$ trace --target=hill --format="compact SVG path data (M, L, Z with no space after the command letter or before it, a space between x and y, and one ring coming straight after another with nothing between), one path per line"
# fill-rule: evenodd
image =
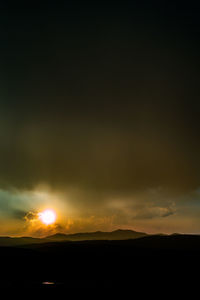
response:
M66 240L71 241L75 241L94 240L119 240L134 239L142 237L147 236L147 234L142 232L138 232L131 230L120 230L120 229L115 231L109 232L101 232L101 231L85 233L65 234L57 234L50 236L49 235L46 239L54 241L64 241Z
M28 286L32 288L36 287L43 288L43 282L54 282L54 288L74 291L80 288L85 288L90 290L96 288L98 292L105 288L109 288L112 292L127 291L138 292L141 294L144 290L148 294L151 288L153 293L161 290L165 294L168 290L171 295L174 286L180 294L181 289L185 291L185 286L190 286L192 291L193 286L198 286L198 277L196 275L200 267L200 236L190 235L182 235L160 236L156 235L154 236L147 236L136 239L126 240L101 240L79 241L61 241L57 242L50 239L48 243L37 243L14 247L0 247L0 257L2 258L0 280L0 288L5 287L15 287L23 289ZM45 291L52 292L51 287L46 287Z
M0 246L5 246L7 247L24 245L31 244L43 243L46 242L45 239L36 238L28 237L0 237Z
M119 240L134 239L142 237L147 236L147 234L142 232L138 232L130 230L115 230L117 231L109 232L103 232L99 231L95 232L84 233L66 234L58 233L54 235L48 236L44 238L21 237L0 237L0 246L16 246L32 244L38 244L51 242L66 241L76 241L97 240Z

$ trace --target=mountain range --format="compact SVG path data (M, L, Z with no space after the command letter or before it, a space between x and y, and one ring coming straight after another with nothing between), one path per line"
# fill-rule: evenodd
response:
M35 244L52 242L71 241L76 241L97 240L126 240L139 238L148 236L148 234L131 230L123 230L119 229L111 232L104 232L100 231L94 232L80 233L70 234L58 233L54 235L48 236L44 238L22 237L0 237L0 246L17 246L31 244Z

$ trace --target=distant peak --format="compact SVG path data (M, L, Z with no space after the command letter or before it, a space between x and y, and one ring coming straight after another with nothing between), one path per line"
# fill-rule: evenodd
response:
M124 239L128 239L137 238L143 236L147 236L148 234L141 232L134 231L129 229L116 229L118 230L104 232L104 231L87 232L75 233L71 234L57 233L53 235L45 237L47 238L45 239L58 240L82 240L101 239L110 239L108 240L117 239L115 240Z
M56 234L45 237L48 238L63 238L67 237L67 234L61 233L56 233Z
M112 231L114 232L136 232L136 231L128 229L118 229L116 230Z

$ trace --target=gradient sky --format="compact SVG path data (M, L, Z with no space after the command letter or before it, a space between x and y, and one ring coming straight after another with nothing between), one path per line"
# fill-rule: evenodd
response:
M200 103L199 99L200 79L199 55L200 51L200 5L192 1L136 1L115 1L110 5L101 1L88 2L84 1L49 1L45 4L28 1L28 4L13 3L9 1L0 1L0 219L0 235L27 235L40 236L54 232L70 232L103 230L107 231L119 228L126 228L149 232L177 232L200 233L200 121ZM55 209L58 215L57 223L51 229L31 221L40 210L49 207Z

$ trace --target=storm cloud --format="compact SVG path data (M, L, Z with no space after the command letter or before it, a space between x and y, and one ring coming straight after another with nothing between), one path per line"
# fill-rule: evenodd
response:
M122 7L117 2L114 8L98 4L89 5L67 1L63 7L51 3L36 9L10 7L2 2L1 17L0 82L0 187L5 191L31 191L41 184L45 184L54 191L67 195L71 193L67 201L78 208L86 218L86 210L95 213L102 210L107 217L121 215L121 220L128 218L129 226L132 219L150 219L176 216L176 206L185 195L190 195L199 188L200 179L199 100L199 68L198 63L200 46L198 37L200 25L196 7L192 3L189 9L183 3L181 11L175 5L154 3L133 1ZM166 191L159 194L159 203L145 204L141 198L125 202L127 198L135 199L136 194L148 194L151 189ZM32 207L28 204L26 212L14 208L12 203L12 211L16 218L25 215ZM115 196L121 201L121 208L111 207ZM2 208L7 206L5 200L0 200ZM169 203L165 202L167 192Z

